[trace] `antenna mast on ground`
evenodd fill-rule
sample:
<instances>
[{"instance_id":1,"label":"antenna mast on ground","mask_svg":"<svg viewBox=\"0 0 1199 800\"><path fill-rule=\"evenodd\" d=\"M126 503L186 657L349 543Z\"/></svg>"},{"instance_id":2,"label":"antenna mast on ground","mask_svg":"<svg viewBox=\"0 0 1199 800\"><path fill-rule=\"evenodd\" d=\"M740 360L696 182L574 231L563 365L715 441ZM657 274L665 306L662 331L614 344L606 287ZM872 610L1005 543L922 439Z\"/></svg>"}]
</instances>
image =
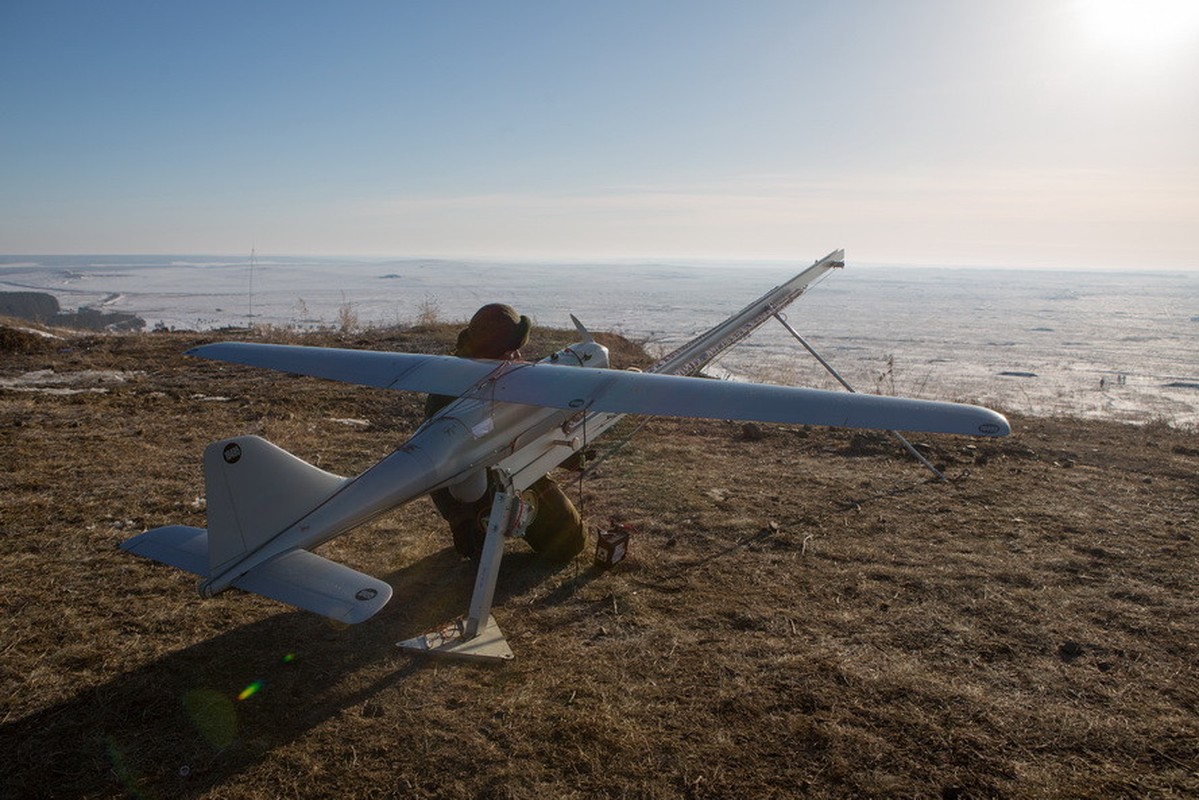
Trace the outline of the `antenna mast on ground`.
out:
<instances>
[{"instance_id":1,"label":"antenna mast on ground","mask_svg":"<svg viewBox=\"0 0 1199 800\"><path fill-rule=\"evenodd\" d=\"M249 267L248 305L247 326L252 326L253 312L253 281L255 258L255 247L252 245Z\"/></svg>"}]
</instances>

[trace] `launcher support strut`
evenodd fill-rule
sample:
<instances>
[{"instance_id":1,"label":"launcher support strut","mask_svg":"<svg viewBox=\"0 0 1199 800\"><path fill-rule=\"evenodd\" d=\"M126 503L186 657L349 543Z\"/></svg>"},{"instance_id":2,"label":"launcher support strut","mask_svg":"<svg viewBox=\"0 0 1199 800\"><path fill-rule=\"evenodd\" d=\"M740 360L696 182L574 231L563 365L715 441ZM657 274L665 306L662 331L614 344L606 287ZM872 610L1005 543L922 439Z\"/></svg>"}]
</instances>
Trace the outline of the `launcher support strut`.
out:
<instances>
[{"instance_id":1,"label":"launcher support strut","mask_svg":"<svg viewBox=\"0 0 1199 800\"><path fill-rule=\"evenodd\" d=\"M850 393L857 392L785 319L777 309L771 313L799 343ZM890 429L889 433L896 437L912 456L928 469L940 480L946 480L945 476L899 432Z\"/></svg>"},{"instance_id":2,"label":"launcher support strut","mask_svg":"<svg viewBox=\"0 0 1199 800\"><path fill-rule=\"evenodd\" d=\"M398 643L399 647L406 652L475 660L500 661L512 660L513 654L491 612L492 602L506 538L516 527L520 514L522 500L513 486L506 481L504 487L494 497L467 617L459 618L438 629Z\"/></svg>"}]
</instances>

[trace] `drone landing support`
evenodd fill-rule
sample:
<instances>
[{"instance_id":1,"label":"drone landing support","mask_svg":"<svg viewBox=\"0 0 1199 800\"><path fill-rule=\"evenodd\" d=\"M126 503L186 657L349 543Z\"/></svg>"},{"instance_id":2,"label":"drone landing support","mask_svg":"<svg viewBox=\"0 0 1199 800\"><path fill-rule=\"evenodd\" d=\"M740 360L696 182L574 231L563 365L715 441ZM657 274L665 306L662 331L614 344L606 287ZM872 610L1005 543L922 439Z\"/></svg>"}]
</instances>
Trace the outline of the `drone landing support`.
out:
<instances>
[{"instance_id":1,"label":"drone landing support","mask_svg":"<svg viewBox=\"0 0 1199 800\"><path fill-rule=\"evenodd\" d=\"M409 653L457 658L465 660L502 661L511 660L515 657L494 617L489 616L482 630L470 637L466 636L467 619L461 617L441 628L398 643L402 650Z\"/></svg>"},{"instance_id":2,"label":"drone landing support","mask_svg":"<svg viewBox=\"0 0 1199 800\"><path fill-rule=\"evenodd\" d=\"M515 491L498 491L494 498L468 615L457 619L437 629L397 643L402 650L409 653L488 661L511 661L514 656L501 630L490 612L506 536L518 525L521 517L521 501Z\"/></svg>"}]
</instances>

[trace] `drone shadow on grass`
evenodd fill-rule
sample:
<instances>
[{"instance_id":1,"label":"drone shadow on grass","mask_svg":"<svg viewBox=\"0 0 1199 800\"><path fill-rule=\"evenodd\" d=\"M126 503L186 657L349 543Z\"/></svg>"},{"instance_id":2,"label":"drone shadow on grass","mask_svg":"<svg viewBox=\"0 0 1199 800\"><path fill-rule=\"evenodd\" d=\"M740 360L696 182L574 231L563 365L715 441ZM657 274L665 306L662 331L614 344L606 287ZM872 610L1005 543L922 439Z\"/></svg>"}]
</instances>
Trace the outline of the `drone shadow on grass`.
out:
<instances>
[{"instance_id":1,"label":"drone shadow on grass","mask_svg":"<svg viewBox=\"0 0 1199 800\"><path fill-rule=\"evenodd\" d=\"M437 627L465 612L473 587L473 567L447 548L384 577L395 588L390 604L372 619L358 626L335 626L313 614L290 610L234 629L165 656L132 671L115 676L76 697L0 727L0 797L97 796L125 792L135 797L192 796L208 791L349 708L364 705L370 714L370 699L384 689L401 685L428 665L428 658L401 654L395 642ZM510 597L539 584L560 571L526 552L506 553L494 599L498 608ZM356 674L365 667L378 668L376 677ZM491 668L463 665L464 670Z\"/></svg>"}]
</instances>

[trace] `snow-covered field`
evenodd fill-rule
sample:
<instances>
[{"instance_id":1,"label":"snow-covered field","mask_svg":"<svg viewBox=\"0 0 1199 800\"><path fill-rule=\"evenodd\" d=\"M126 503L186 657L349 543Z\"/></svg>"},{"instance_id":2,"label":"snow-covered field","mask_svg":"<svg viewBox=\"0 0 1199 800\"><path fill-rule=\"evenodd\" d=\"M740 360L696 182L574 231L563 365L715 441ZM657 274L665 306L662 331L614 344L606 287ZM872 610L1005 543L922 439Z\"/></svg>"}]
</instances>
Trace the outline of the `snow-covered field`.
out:
<instances>
[{"instance_id":1,"label":"snow-covered field","mask_svg":"<svg viewBox=\"0 0 1199 800\"><path fill-rule=\"evenodd\" d=\"M850 264L826 278L789 309L788 320L860 391L976 401L1030 414L1065 413L1134 421L1164 420L1177 424L1199 424L1199 273L1078 272L861 266ZM0 257L0 291L38 290L54 294L66 310L84 306L138 314L152 327L211 328L251 323L298 327L411 323L423 317L462 321L484 302L509 302L541 324L567 328L573 312L591 328L617 331L665 351L725 317L805 267L806 263L517 264L406 259L266 258L241 260L185 256ZM723 358L719 366L735 376L831 388L836 385L780 325L771 324Z\"/></svg>"}]
</instances>

